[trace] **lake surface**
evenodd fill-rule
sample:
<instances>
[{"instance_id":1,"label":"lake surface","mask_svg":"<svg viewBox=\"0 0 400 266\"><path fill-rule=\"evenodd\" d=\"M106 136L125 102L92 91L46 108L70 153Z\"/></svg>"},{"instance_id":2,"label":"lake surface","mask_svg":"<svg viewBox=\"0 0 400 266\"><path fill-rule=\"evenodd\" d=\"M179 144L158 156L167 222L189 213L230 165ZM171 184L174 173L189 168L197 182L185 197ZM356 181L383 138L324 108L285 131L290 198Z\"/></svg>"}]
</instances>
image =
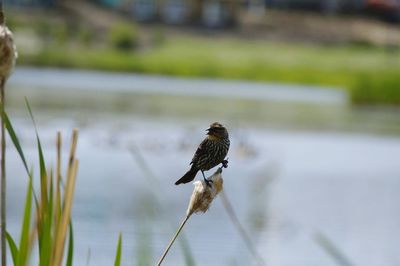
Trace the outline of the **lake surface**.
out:
<instances>
[{"instance_id":1,"label":"lake surface","mask_svg":"<svg viewBox=\"0 0 400 266\"><path fill-rule=\"evenodd\" d=\"M119 232L123 235L122 265L154 265L182 220L193 188L191 184L177 186L173 184L186 170L198 143L204 138L205 130L212 121L219 120L229 128L232 144L229 155L229 167L223 171L224 189L244 227L267 265L282 266L332 266L338 264L321 243L322 238L354 265L372 266L379 265L398 265L400 261L400 204L400 137L395 129L389 134L376 134L383 125L384 131L397 128L395 113L368 111L356 116L350 115L345 103L333 97L330 105L311 101L299 105L291 100L262 99L242 105L231 98L223 100L223 107L206 112L215 101L211 96L185 95L169 95L161 97L159 93L113 92L114 97L122 97L142 106L138 109L115 110L101 92L86 94L79 89L56 89L56 93L40 86L30 91L21 84L9 83L12 90L11 103L25 92L34 97L34 111L48 167L54 166L56 131L62 131L64 150L63 157L66 162L72 128L78 128L80 132L77 155L80 162L73 213L75 240L74 265L113 265ZM171 250L163 265L185 265L184 251L189 252L197 265L257 265L251 254L217 198L208 213L192 216L183 230L184 234ZM13 236L18 237L27 180L22 165L10 141L8 141L8 226ZM27 112L16 106L9 106L10 117L19 136L29 164L34 166L36 180L38 172L34 130ZM364 126L344 130L341 125L343 117ZM49 107L54 95L66 103L62 108ZM72 90L76 98L91 99L86 107L71 101ZM322 127L324 120L329 121L329 127ZM282 126L271 121L284 121ZM279 111L289 109L285 116Z\"/></svg>"},{"instance_id":2,"label":"lake surface","mask_svg":"<svg viewBox=\"0 0 400 266\"><path fill-rule=\"evenodd\" d=\"M400 153L400 138L352 134L299 132L247 128L231 128L232 143L229 168L224 171L225 189L242 223L251 235L254 243L268 265L337 265L316 240L317 234L324 234L356 265L395 265L400 259L399 254L400 214L399 209L400 169L397 164ZM80 127L79 148L77 152L80 164L73 214L75 237L75 265L85 265L89 253L91 265L110 265L113 261L118 233L123 232L123 265L139 264L141 260L148 264L154 264L184 215L193 185L177 186L172 185L185 171L198 142L203 138L206 121L195 125L191 122L173 123L169 121L145 120L116 117L104 119L96 116L83 127L75 119L63 118L52 119L44 118L40 114L36 116L48 163L54 162L55 132L60 129L64 135L64 143L68 144L71 128ZM207 214L193 216L184 228L185 236L197 265L251 265L253 259L223 208L218 198ZM9 178L8 189L9 228L13 234L18 235L24 193L27 181L15 151L9 146L8 174ZM14 125L21 135L23 146L32 165L36 160L33 129L27 118L15 117ZM182 250L178 243L166 259L165 265L184 265ZM138 156L143 158L155 177L149 176L144 170ZM64 147L66 159L68 147Z\"/></svg>"}]
</instances>

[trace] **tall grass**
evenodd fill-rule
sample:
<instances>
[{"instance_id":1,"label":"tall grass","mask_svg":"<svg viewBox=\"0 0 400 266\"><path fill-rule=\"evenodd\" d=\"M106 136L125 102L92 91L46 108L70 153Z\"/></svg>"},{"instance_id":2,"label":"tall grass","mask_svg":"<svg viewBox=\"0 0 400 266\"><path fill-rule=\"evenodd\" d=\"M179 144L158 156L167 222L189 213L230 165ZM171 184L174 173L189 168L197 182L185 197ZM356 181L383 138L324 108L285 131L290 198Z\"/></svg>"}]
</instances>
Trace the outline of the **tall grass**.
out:
<instances>
[{"instance_id":1,"label":"tall grass","mask_svg":"<svg viewBox=\"0 0 400 266\"><path fill-rule=\"evenodd\" d=\"M6 239L11 252L13 265L18 266L24 266L29 264L33 247L36 241L38 249L38 266L60 266L64 261L66 266L72 266L74 253L74 236L71 213L74 197L75 187L79 163L79 161L76 157L76 153L78 138L78 129L73 129L71 143L65 174L63 174L61 169L62 161L62 136L59 131L56 136L56 164L55 171L47 169L44 155L35 120L32 111L28 102L26 101L28 111L35 129L38 156L39 160L39 177L40 189L38 194L33 187L34 180L32 171L29 170L26 158L19 139L9 118L6 112L4 112L4 125L18 153L24 168L28 177L28 182L23 217L21 224L20 238L18 242L9 232L6 232ZM122 236L120 233L115 260L115 266L121 265L122 243Z\"/></svg>"},{"instance_id":2,"label":"tall grass","mask_svg":"<svg viewBox=\"0 0 400 266\"><path fill-rule=\"evenodd\" d=\"M121 265L121 261L122 245L122 235L120 234L119 233L117 248L114 264L114 266L119 266Z\"/></svg>"},{"instance_id":3,"label":"tall grass","mask_svg":"<svg viewBox=\"0 0 400 266\"><path fill-rule=\"evenodd\" d=\"M400 76L399 71L388 71L384 72L379 72L371 74L362 74L358 75L354 84L352 87L352 91L351 96L354 103L372 104L376 103L394 105L400 105Z\"/></svg>"},{"instance_id":4,"label":"tall grass","mask_svg":"<svg viewBox=\"0 0 400 266\"><path fill-rule=\"evenodd\" d=\"M5 103L5 84L11 73L14 67L17 54L13 39L13 35L6 25L3 10L2 0L0 0L0 100L1 108L0 106L1 126L1 188L0 197L1 205L0 203L1 212L0 217L1 229L1 262L3 266L5 266L7 261L6 244L6 162L5 164L6 156L6 145L4 117Z\"/></svg>"},{"instance_id":5,"label":"tall grass","mask_svg":"<svg viewBox=\"0 0 400 266\"><path fill-rule=\"evenodd\" d=\"M5 168L6 170L5 161L6 144L5 133L5 109L4 111L5 101L4 93L5 85L5 79L1 78L0 83L0 102L1 108L0 106L1 118L1 164L1 189L0 193L1 207L0 221L1 225L1 249L2 265L5 266L6 264L6 242L5 244L6 236L6 175ZM0 9L0 16L2 16L2 12Z\"/></svg>"},{"instance_id":6,"label":"tall grass","mask_svg":"<svg viewBox=\"0 0 400 266\"><path fill-rule=\"evenodd\" d=\"M66 261L67 265L72 265L73 257L73 234L72 223L70 219L78 167L78 161L75 156L78 138L78 130L73 130L71 146L68 161L67 170L65 174L64 187L61 186L62 175L61 174L61 133L58 133L56 140L57 144L56 173L55 178L53 172L47 170L41 143L34 118L29 104L27 103L28 110L35 128L39 163L40 188L39 197L37 197L33 187L33 174L29 171L23 151L21 147L20 142L7 115L5 115L6 127L12 141L18 152L25 169L26 169L29 180L25 202L24 214L21 229L21 236L18 246L13 238L8 232L7 237L8 244L12 255L13 265L28 265L34 239L37 239L39 264L41 266L56 266L61 265L64 257L66 239L69 234ZM34 212L32 212L32 199L34 195Z\"/></svg>"}]
</instances>

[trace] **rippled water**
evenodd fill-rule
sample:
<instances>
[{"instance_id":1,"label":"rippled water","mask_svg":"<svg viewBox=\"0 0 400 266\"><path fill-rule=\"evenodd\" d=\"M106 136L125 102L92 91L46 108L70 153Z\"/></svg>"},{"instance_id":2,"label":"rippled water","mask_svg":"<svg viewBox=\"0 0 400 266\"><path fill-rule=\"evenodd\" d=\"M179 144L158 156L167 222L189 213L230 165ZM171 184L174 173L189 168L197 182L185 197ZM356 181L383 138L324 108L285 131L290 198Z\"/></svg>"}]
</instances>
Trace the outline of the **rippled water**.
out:
<instances>
[{"instance_id":1,"label":"rippled water","mask_svg":"<svg viewBox=\"0 0 400 266\"><path fill-rule=\"evenodd\" d=\"M267 265L282 266L323 266L337 265L317 241L318 234L326 237L355 265L373 266L378 265L398 265L400 258L399 248L400 200L400 137L394 137L354 133L342 133L276 130L237 123L226 122L231 132L230 168L224 170L225 190L242 222ZM120 114L102 115L91 113L80 114L68 112L54 114L37 112L35 116L46 153L47 162L55 162L55 136L58 129L64 134L64 159L66 159L71 128L76 127L80 129L79 147L77 153L80 163L73 213L75 240L75 265L112 265L119 231L123 233L123 265L154 265L184 216L193 185L176 186L172 184L185 172L197 145L204 136L204 130L211 121L207 118L192 120L149 117L131 117ZM184 245L177 243L166 258L165 265L185 265L182 246L189 249L197 265L253 265L254 260L225 211L218 198L207 214L193 216L184 228L184 237L189 244ZM8 145L8 194L9 228L13 235L18 236L24 194L27 183L22 166L13 147ZM26 114L18 112L11 115L30 164L37 165L34 132Z\"/></svg>"}]
</instances>

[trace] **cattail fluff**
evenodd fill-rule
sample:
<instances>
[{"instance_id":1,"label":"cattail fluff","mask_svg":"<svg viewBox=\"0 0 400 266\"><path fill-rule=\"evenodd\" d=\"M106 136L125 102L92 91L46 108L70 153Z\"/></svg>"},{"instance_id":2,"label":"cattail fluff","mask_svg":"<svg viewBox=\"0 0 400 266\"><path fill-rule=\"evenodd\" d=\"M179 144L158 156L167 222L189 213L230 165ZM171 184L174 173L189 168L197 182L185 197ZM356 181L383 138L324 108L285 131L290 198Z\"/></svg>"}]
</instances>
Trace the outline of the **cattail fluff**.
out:
<instances>
[{"instance_id":1,"label":"cattail fluff","mask_svg":"<svg viewBox=\"0 0 400 266\"><path fill-rule=\"evenodd\" d=\"M189 204L188 208L186 213L188 217L195 213L202 212L206 212L210 208L211 204L214 199L223 188L222 170L220 167L208 180L212 181L211 186L207 186L204 180L194 181L194 188Z\"/></svg>"},{"instance_id":2,"label":"cattail fluff","mask_svg":"<svg viewBox=\"0 0 400 266\"><path fill-rule=\"evenodd\" d=\"M163 254L159 260L157 266L161 265L166 256L176 239L186 223L193 213L206 212L210 208L211 204L214 199L223 188L223 181L221 173L222 173L222 168L219 168L213 175L208 178L211 186L208 186L204 180L194 182L194 188L185 217L177 231L174 236L169 243Z\"/></svg>"},{"instance_id":3,"label":"cattail fluff","mask_svg":"<svg viewBox=\"0 0 400 266\"><path fill-rule=\"evenodd\" d=\"M16 47L14 43L13 36L12 32L4 25L0 25L0 79L5 80L10 76L15 65L15 62L18 56Z\"/></svg>"}]
</instances>

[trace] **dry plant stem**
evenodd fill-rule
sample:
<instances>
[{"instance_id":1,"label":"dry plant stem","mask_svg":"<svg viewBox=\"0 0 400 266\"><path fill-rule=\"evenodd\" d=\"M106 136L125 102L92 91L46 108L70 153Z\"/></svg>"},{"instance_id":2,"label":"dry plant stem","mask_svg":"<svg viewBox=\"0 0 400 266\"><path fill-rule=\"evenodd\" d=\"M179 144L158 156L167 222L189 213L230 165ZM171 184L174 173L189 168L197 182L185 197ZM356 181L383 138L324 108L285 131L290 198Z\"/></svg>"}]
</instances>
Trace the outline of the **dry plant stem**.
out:
<instances>
[{"instance_id":1,"label":"dry plant stem","mask_svg":"<svg viewBox=\"0 0 400 266\"><path fill-rule=\"evenodd\" d=\"M1 248L2 266L6 266L6 239L5 235L6 231L6 181L5 158L5 150L6 146L5 133L4 114L5 98L4 96L5 78L1 78L0 83L0 90L1 112ZM2 9L0 12L2 17Z\"/></svg>"},{"instance_id":2,"label":"dry plant stem","mask_svg":"<svg viewBox=\"0 0 400 266\"><path fill-rule=\"evenodd\" d=\"M160 266L164 259L168 253L171 247L175 241L179 234L190 217L190 215L189 215L185 217L185 218L182 222L180 226L174 236L171 240L163 254L159 260L157 264L157 266Z\"/></svg>"},{"instance_id":3,"label":"dry plant stem","mask_svg":"<svg viewBox=\"0 0 400 266\"><path fill-rule=\"evenodd\" d=\"M77 143L78 135L78 131L74 128L72 139L72 143L70 153L68 166L66 180L66 185L63 205L62 212L60 217L60 221L58 222L55 237L55 248L51 260L51 266L57 266L61 265L62 261L65 242L66 237L68 228L68 224L70 220L70 216L72 207L72 203L74 195L75 185L78 167L78 160L75 159L75 154Z\"/></svg>"},{"instance_id":4,"label":"dry plant stem","mask_svg":"<svg viewBox=\"0 0 400 266\"><path fill-rule=\"evenodd\" d=\"M75 185L78 166L78 161L76 160L73 165L73 169L70 177L68 177L66 188L66 192L64 206L61 219L59 223L59 226L57 234L57 238L55 244L54 259L52 265L56 266L61 265L63 256L63 254L68 227L68 224L70 220L70 216L72 207L72 202L74 195L74 191Z\"/></svg>"},{"instance_id":5,"label":"dry plant stem","mask_svg":"<svg viewBox=\"0 0 400 266\"><path fill-rule=\"evenodd\" d=\"M71 173L70 171L72 170L72 166L74 162L75 158L75 154L77 145L78 133L77 129L74 129L72 139L72 144L71 146L69 158L67 172L67 178L69 177Z\"/></svg>"},{"instance_id":6,"label":"dry plant stem","mask_svg":"<svg viewBox=\"0 0 400 266\"><path fill-rule=\"evenodd\" d=\"M59 131L57 134L57 143L56 141L57 149L57 155L56 174L56 195L55 210L54 214L55 220L55 224L58 225L58 218L60 217L61 205L60 185L61 175L61 153L62 141L61 134Z\"/></svg>"},{"instance_id":7,"label":"dry plant stem","mask_svg":"<svg viewBox=\"0 0 400 266\"><path fill-rule=\"evenodd\" d=\"M260 255L258 253L251 240L251 239L246 232L244 228L241 224L237 216L234 211L234 210L227 197L224 191L221 191L221 198L223 205L229 216L235 227L236 227L244 241L247 247L253 255L257 261L260 266L266 265L264 261Z\"/></svg>"}]
</instances>

